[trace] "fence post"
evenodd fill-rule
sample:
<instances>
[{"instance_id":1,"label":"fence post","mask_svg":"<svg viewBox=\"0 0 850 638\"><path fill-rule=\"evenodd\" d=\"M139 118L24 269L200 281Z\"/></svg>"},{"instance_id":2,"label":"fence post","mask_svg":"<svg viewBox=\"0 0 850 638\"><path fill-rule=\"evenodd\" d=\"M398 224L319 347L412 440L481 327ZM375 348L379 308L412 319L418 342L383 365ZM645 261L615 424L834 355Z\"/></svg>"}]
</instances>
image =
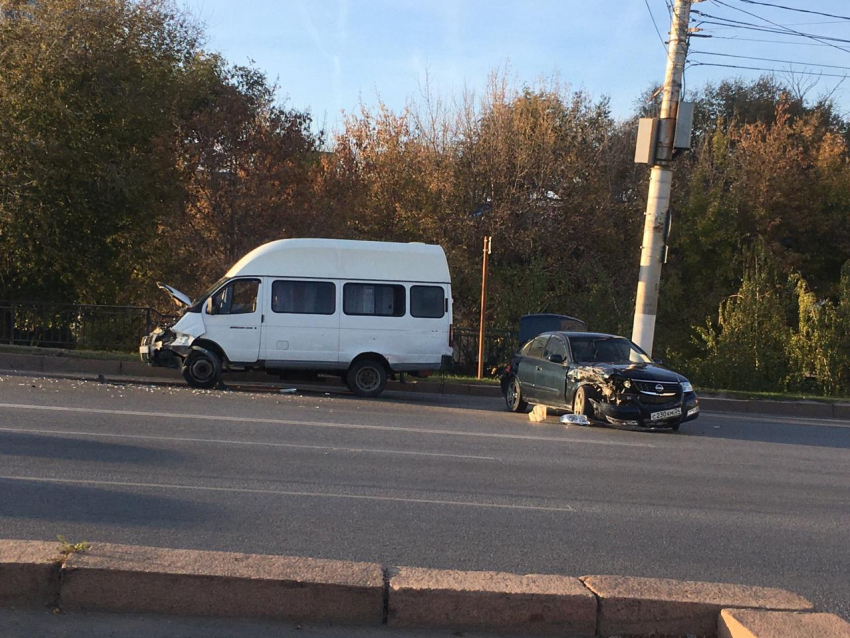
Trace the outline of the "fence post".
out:
<instances>
[{"instance_id":1,"label":"fence post","mask_svg":"<svg viewBox=\"0 0 850 638\"><path fill-rule=\"evenodd\" d=\"M15 317L15 306L14 302L10 302L9 317L9 345L14 345L14 341Z\"/></svg>"}]
</instances>

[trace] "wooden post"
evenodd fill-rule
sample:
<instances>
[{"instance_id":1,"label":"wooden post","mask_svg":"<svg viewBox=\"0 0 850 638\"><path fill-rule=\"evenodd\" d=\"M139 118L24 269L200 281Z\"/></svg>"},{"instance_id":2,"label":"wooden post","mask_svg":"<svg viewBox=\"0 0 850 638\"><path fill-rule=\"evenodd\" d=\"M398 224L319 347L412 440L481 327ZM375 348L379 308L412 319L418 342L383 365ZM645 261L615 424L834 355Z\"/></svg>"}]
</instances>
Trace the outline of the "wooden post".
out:
<instances>
[{"instance_id":1,"label":"wooden post","mask_svg":"<svg viewBox=\"0 0 850 638\"><path fill-rule=\"evenodd\" d=\"M491 236L485 236L483 242L482 280L481 295L478 359L477 378L481 379L483 375L485 337L485 325L486 303L487 287L488 265L488 257L491 252L492 240Z\"/></svg>"}]
</instances>

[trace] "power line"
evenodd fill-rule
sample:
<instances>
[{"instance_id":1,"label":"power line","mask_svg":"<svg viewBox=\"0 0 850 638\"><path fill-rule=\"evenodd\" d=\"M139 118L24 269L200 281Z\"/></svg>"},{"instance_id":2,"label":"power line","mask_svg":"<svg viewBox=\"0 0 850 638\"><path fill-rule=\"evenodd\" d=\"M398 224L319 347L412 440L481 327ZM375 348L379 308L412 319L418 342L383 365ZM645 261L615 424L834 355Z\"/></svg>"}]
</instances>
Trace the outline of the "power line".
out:
<instances>
[{"instance_id":1,"label":"power line","mask_svg":"<svg viewBox=\"0 0 850 638\"><path fill-rule=\"evenodd\" d=\"M740 55L720 53L699 51L692 51L692 54L699 55L717 56L744 59L760 61L764 61L788 64L797 64L805 66L817 66L837 69L850 70L850 66L843 66L809 62L805 62L768 58Z\"/></svg>"},{"instance_id":2,"label":"power line","mask_svg":"<svg viewBox=\"0 0 850 638\"><path fill-rule=\"evenodd\" d=\"M756 0L738 0L741 2L754 5L759 5L782 9L796 12L819 15L826 17L838 18L842 20L850 20L850 16L846 16L838 15L811 10L792 7Z\"/></svg>"},{"instance_id":3,"label":"power line","mask_svg":"<svg viewBox=\"0 0 850 638\"><path fill-rule=\"evenodd\" d=\"M691 37L698 37L716 39L739 41L754 42L777 44L783 44L799 46L810 46L819 47L830 46L826 44L806 42L786 41L766 39L761 39L737 37L697 34L691 34Z\"/></svg>"},{"instance_id":4,"label":"power line","mask_svg":"<svg viewBox=\"0 0 850 638\"><path fill-rule=\"evenodd\" d=\"M649 3L648 0L644 0L646 7L648 11L654 27L662 46L667 53L667 47L662 36Z\"/></svg>"},{"instance_id":5,"label":"power line","mask_svg":"<svg viewBox=\"0 0 850 638\"><path fill-rule=\"evenodd\" d=\"M703 66L710 67L717 67L739 69L759 71L775 73L789 73L801 75L806 75L822 77L830 77L847 78L848 74L835 74L790 70L782 70L771 68L754 67L750 66L722 64L718 63L714 63L692 62L691 67Z\"/></svg>"},{"instance_id":6,"label":"power line","mask_svg":"<svg viewBox=\"0 0 850 638\"><path fill-rule=\"evenodd\" d=\"M713 0L716 4L727 7L745 14L772 25L780 28L787 32L795 35L809 38L821 42L828 40L841 41L834 38L821 37L803 33L778 24L751 12L732 6L721 0ZM850 50L833 44L831 44L832 47L850 54Z\"/></svg>"},{"instance_id":7,"label":"power line","mask_svg":"<svg viewBox=\"0 0 850 638\"><path fill-rule=\"evenodd\" d=\"M842 42L850 42L850 40L842 38L837 38L830 36L822 36L801 32L787 28L786 26L773 23L777 28L752 23L744 21L736 20L699 11L693 10L692 12L706 19L700 20L697 24L707 24L718 25L725 28L739 28L797 37L802 37L819 40L828 40ZM754 14L750 14L757 18L769 22L771 22ZM713 0L716 2L722 4L721 0ZM731 7L736 10L740 11L742 10ZM718 20L723 22L716 22Z\"/></svg>"},{"instance_id":8,"label":"power line","mask_svg":"<svg viewBox=\"0 0 850 638\"><path fill-rule=\"evenodd\" d=\"M708 24L767 33L771 33L789 36L803 37L816 40L823 43L825 46L829 46L850 52L825 41L832 41L846 43L850 43L850 40L846 39L826 36L816 36L809 34L794 32L787 29L783 30L737 21L730 21L737 24L730 24L728 19L724 18L716 18L720 20L725 20L725 22L718 22L711 19L707 20L702 20L697 24ZM706 17L715 18L707 14L700 14Z\"/></svg>"},{"instance_id":9,"label":"power line","mask_svg":"<svg viewBox=\"0 0 850 638\"><path fill-rule=\"evenodd\" d=\"M817 21L809 22L787 23L783 24L783 26L802 26L807 25L830 24L842 24L846 21L842 20L831 20L827 21Z\"/></svg>"}]
</instances>

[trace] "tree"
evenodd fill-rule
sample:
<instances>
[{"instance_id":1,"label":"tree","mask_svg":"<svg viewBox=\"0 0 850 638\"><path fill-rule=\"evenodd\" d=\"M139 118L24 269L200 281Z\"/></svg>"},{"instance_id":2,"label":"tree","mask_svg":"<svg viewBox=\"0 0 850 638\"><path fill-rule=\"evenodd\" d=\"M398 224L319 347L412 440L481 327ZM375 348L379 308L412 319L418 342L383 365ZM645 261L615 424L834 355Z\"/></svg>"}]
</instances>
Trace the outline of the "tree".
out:
<instances>
[{"instance_id":1,"label":"tree","mask_svg":"<svg viewBox=\"0 0 850 638\"><path fill-rule=\"evenodd\" d=\"M179 211L180 195L173 131L183 105L181 79L197 54L199 31L169 0L47 0L35 2L16 0L4 2L5 19L0 20L0 50L5 68L0 76L0 296L95 302L131 301L135 281L145 278L154 245L157 223Z\"/></svg>"},{"instance_id":2,"label":"tree","mask_svg":"<svg viewBox=\"0 0 850 638\"><path fill-rule=\"evenodd\" d=\"M170 247L174 266L168 270L177 283L198 290L220 277L226 269L248 251L265 242L286 237L322 234L323 211L313 209L310 172L318 159L322 136L311 131L309 114L275 104L276 86L269 84L264 74L252 67L228 66L218 55L195 60L193 75L195 100L190 113L180 124L176 134L181 180L184 190L184 206L180 215L164 224L160 232Z\"/></svg>"}]
</instances>

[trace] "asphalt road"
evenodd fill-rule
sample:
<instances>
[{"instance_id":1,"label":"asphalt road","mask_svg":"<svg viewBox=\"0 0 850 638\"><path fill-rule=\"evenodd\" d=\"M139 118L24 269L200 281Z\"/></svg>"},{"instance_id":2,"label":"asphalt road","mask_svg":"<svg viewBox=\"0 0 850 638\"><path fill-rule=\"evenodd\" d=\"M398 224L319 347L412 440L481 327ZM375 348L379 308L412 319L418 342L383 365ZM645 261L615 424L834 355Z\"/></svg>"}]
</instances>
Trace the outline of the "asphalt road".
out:
<instances>
[{"instance_id":1,"label":"asphalt road","mask_svg":"<svg viewBox=\"0 0 850 638\"><path fill-rule=\"evenodd\" d=\"M344 395L196 391L183 387L124 386L0 374L0 537L102 541L170 547L300 555L444 568L507 570L520 573L621 574L731 582L788 588L812 599L820 609L850 617L850 422L710 414L683 426L679 434L634 432L547 423L533 426L526 417L505 412L499 400L416 394L364 400Z\"/></svg>"}]
</instances>

